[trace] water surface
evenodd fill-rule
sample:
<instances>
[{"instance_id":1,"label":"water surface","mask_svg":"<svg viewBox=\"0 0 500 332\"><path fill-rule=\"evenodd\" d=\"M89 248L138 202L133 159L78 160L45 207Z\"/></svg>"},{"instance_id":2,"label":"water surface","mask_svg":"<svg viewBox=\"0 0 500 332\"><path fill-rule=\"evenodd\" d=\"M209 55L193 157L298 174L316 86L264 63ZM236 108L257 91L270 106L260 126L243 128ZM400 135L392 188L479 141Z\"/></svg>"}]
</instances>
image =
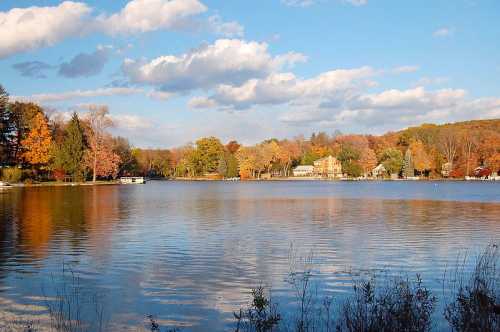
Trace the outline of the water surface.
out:
<instances>
[{"instance_id":1,"label":"water surface","mask_svg":"<svg viewBox=\"0 0 500 332\"><path fill-rule=\"evenodd\" d=\"M474 255L487 244L500 239L500 183L428 182L253 182L243 183L207 182L153 182L142 185L117 186L17 188L0 193L0 320L47 318L44 296L57 281L63 263L81 276L81 281L87 291L101 294L113 329L128 330L143 325L145 315L154 314L163 322L181 326L186 330L201 331L231 329L232 312L249 301L249 290L261 283L273 289L273 294L283 308L288 308L294 292L285 280L289 269L290 244L301 253L313 252L315 286L321 295L330 294L340 296L350 291L352 278L346 271L358 274L376 271L391 275L403 272L420 273L426 284L439 295L442 291L441 280L444 270L455 263L459 255ZM444 328L442 322L434 326L438 330Z\"/></svg>"}]
</instances>

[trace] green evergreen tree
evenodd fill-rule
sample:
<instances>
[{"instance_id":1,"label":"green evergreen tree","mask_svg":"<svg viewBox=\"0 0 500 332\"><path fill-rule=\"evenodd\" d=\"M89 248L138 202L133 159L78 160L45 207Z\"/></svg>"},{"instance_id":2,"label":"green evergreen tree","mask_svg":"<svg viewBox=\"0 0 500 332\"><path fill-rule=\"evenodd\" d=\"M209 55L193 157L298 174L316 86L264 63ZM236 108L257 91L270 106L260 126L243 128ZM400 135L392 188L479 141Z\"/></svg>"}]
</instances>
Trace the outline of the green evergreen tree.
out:
<instances>
[{"instance_id":1,"label":"green evergreen tree","mask_svg":"<svg viewBox=\"0 0 500 332\"><path fill-rule=\"evenodd\" d=\"M8 100L8 94L5 90L1 84L0 86L0 165L8 163L9 159L9 138L11 134L10 117L9 113Z\"/></svg>"},{"instance_id":2,"label":"green evergreen tree","mask_svg":"<svg viewBox=\"0 0 500 332\"><path fill-rule=\"evenodd\" d=\"M415 173L414 169L414 165L413 160L412 153L410 149L407 149L405 155L403 163L403 168L402 172L404 177L413 177Z\"/></svg>"},{"instance_id":3,"label":"green evergreen tree","mask_svg":"<svg viewBox=\"0 0 500 332\"><path fill-rule=\"evenodd\" d=\"M86 143L83 129L77 114L74 113L66 129L64 141L62 143L57 149L54 160L54 168L58 169L62 169L76 180L83 180L83 169L82 162L86 147Z\"/></svg>"}]
</instances>

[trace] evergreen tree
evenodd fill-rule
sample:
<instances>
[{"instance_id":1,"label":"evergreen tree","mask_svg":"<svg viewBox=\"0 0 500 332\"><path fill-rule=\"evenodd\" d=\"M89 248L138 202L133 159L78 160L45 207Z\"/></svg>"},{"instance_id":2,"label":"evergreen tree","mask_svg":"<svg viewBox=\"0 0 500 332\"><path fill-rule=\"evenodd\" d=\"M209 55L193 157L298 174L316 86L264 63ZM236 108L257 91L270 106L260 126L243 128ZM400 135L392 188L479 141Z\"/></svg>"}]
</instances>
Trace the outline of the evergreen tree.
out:
<instances>
[{"instance_id":1,"label":"evergreen tree","mask_svg":"<svg viewBox=\"0 0 500 332\"><path fill-rule=\"evenodd\" d=\"M9 151L9 138L11 133L10 122L10 118L8 106L8 94L0 84L0 165L8 163Z\"/></svg>"},{"instance_id":2,"label":"evergreen tree","mask_svg":"<svg viewBox=\"0 0 500 332\"><path fill-rule=\"evenodd\" d=\"M54 160L54 168L63 170L68 174L74 177L74 179L81 180L83 177L83 159L86 148L86 143L83 129L79 119L76 113L74 113L67 126L64 140L60 146L57 149Z\"/></svg>"},{"instance_id":3,"label":"evergreen tree","mask_svg":"<svg viewBox=\"0 0 500 332\"><path fill-rule=\"evenodd\" d=\"M402 170L404 178L405 177L413 177L415 173L414 170L414 165L413 160L412 153L410 149L407 149L405 155L403 163L403 170Z\"/></svg>"}]
</instances>

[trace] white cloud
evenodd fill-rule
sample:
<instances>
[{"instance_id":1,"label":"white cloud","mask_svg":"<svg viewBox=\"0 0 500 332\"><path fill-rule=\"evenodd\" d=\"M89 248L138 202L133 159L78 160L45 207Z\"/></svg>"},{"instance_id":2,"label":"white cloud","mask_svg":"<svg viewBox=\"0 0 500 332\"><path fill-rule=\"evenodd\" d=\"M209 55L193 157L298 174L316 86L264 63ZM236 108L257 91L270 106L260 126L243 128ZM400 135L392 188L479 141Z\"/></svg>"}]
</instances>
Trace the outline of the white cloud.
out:
<instances>
[{"instance_id":1,"label":"white cloud","mask_svg":"<svg viewBox=\"0 0 500 332\"><path fill-rule=\"evenodd\" d=\"M208 22L210 29L216 34L221 36L230 38L237 37L243 37L244 33L244 27L237 22L236 21L224 22L220 16L221 15L214 15L209 17Z\"/></svg>"},{"instance_id":2,"label":"white cloud","mask_svg":"<svg viewBox=\"0 0 500 332\"><path fill-rule=\"evenodd\" d=\"M0 12L0 54L0 59L19 52L23 52L46 46L50 46L70 36L78 35L81 31L86 17L92 10L85 4L76 2L66 1L57 6L51 7L41 7L15 8L5 12Z\"/></svg>"},{"instance_id":3,"label":"white cloud","mask_svg":"<svg viewBox=\"0 0 500 332\"><path fill-rule=\"evenodd\" d=\"M424 108L428 109L445 108L454 106L465 97L467 91L460 89L444 89L431 92L427 91L422 87L417 87L413 89L403 90L394 89L385 91L378 94L368 94L360 97L351 104L356 108L361 109L420 109Z\"/></svg>"},{"instance_id":4,"label":"white cloud","mask_svg":"<svg viewBox=\"0 0 500 332\"><path fill-rule=\"evenodd\" d=\"M296 7L308 7L321 1L323 0L281 0L281 3L287 6ZM342 2L355 6L362 6L367 4L369 0L341 0Z\"/></svg>"},{"instance_id":5,"label":"white cloud","mask_svg":"<svg viewBox=\"0 0 500 332\"><path fill-rule=\"evenodd\" d=\"M299 54L295 53L280 57L274 57L269 54L267 43L250 42L236 39L219 39L212 44L202 46L192 51L178 56L172 55L167 55L159 57L150 61L126 59L122 65L122 69L125 75L134 83L150 84L159 86L161 90L170 92L179 91L187 91L195 89L209 89L219 84L241 84L250 79L264 77L276 70L288 64L292 64L303 59Z\"/></svg>"},{"instance_id":6,"label":"white cloud","mask_svg":"<svg viewBox=\"0 0 500 332\"><path fill-rule=\"evenodd\" d=\"M281 0L281 3L287 6L298 7L307 7L313 5L315 2L315 0Z\"/></svg>"},{"instance_id":7,"label":"white cloud","mask_svg":"<svg viewBox=\"0 0 500 332\"><path fill-rule=\"evenodd\" d=\"M474 119L493 118L500 116L500 98L483 98L468 100L466 91L461 89L443 89L432 91L428 91L421 87L405 90L392 89L373 94L363 94L353 98L345 98L336 108L306 107L296 107L281 115L280 120L293 126L332 127L347 126L353 130L376 132L395 129L410 125L414 125L426 122L432 122L439 123Z\"/></svg>"},{"instance_id":8,"label":"white cloud","mask_svg":"<svg viewBox=\"0 0 500 332\"><path fill-rule=\"evenodd\" d=\"M59 93L52 93L36 94L29 96L13 96L10 98L14 100L25 101L31 101L43 103L52 102L57 102L69 100L73 99L86 98L100 97L104 96L123 95L130 95L144 92L142 89L122 87L115 87L113 88L103 88L92 90L80 90L70 91Z\"/></svg>"},{"instance_id":9,"label":"white cloud","mask_svg":"<svg viewBox=\"0 0 500 332\"><path fill-rule=\"evenodd\" d=\"M414 84L417 86L439 85L441 85L449 82L451 78L447 77L422 77Z\"/></svg>"},{"instance_id":10,"label":"white cloud","mask_svg":"<svg viewBox=\"0 0 500 332\"><path fill-rule=\"evenodd\" d=\"M177 27L186 19L192 16L205 12L208 8L197 0L132 0L119 12L107 17L101 17L97 18L98 28L112 35L119 34L132 34L141 33L163 29L172 29Z\"/></svg>"},{"instance_id":11,"label":"white cloud","mask_svg":"<svg viewBox=\"0 0 500 332\"><path fill-rule=\"evenodd\" d=\"M222 108L242 109L249 108L255 105L270 104L283 104L305 99L319 99L331 102L336 99L344 98L362 87L372 86L374 83L369 78L377 74L371 67L360 67L362 68L334 70L323 73L310 79L300 79L291 73L273 73L266 77L261 79L251 79L241 85L237 86L222 84L217 87L214 94L210 97L193 99L190 103L190 107L202 108L218 106Z\"/></svg>"},{"instance_id":12,"label":"white cloud","mask_svg":"<svg viewBox=\"0 0 500 332\"><path fill-rule=\"evenodd\" d=\"M368 2L368 0L344 0L345 2L355 6L362 6L367 4Z\"/></svg>"},{"instance_id":13,"label":"white cloud","mask_svg":"<svg viewBox=\"0 0 500 332\"><path fill-rule=\"evenodd\" d=\"M443 27L434 31L433 34L434 37L438 37L442 38L451 36L453 34L453 30L451 28L447 27Z\"/></svg>"},{"instance_id":14,"label":"white cloud","mask_svg":"<svg viewBox=\"0 0 500 332\"><path fill-rule=\"evenodd\" d=\"M92 8L82 2L65 1L57 6L16 8L0 13L0 59L15 54L53 45L69 37L80 36L91 33L100 32L112 35L136 34L165 29L177 29L189 27L188 19L204 12L208 9L204 4L197 0L132 0L119 12L109 15L91 16ZM236 36L243 28L235 22L218 22L220 32L228 34L232 31Z\"/></svg>"},{"instance_id":15,"label":"white cloud","mask_svg":"<svg viewBox=\"0 0 500 332\"><path fill-rule=\"evenodd\" d=\"M152 128L153 124L150 120L140 116L128 114L111 114L111 118L115 127L115 128L133 131L137 130L148 129Z\"/></svg>"},{"instance_id":16,"label":"white cloud","mask_svg":"<svg viewBox=\"0 0 500 332\"><path fill-rule=\"evenodd\" d=\"M396 67L392 69L392 73L397 74L412 73L417 71L421 68L419 66L413 65L405 65L407 66L402 66Z\"/></svg>"},{"instance_id":17,"label":"white cloud","mask_svg":"<svg viewBox=\"0 0 500 332\"><path fill-rule=\"evenodd\" d=\"M155 90L147 93L147 96L153 99L160 100L166 100L170 99L176 95L173 93L161 91L157 91Z\"/></svg>"}]
</instances>

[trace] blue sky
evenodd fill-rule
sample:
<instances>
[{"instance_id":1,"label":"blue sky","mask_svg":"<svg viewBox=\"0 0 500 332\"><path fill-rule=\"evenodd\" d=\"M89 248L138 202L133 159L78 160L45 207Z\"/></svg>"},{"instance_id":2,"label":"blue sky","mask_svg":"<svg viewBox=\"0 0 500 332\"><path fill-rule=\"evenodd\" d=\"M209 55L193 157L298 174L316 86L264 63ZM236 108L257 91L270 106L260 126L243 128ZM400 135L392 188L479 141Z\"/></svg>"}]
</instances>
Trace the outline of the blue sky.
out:
<instances>
[{"instance_id":1,"label":"blue sky","mask_svg":"<svg viewBox=\"0 0 500 332\"><path fill-rule=\"evenodd\" d=\"M59 1L7 1L0 2L0 82L14 99L36 101L56 113L84 112L88 104L106 104L116 123L115 133L128 137L134 145L146 147L170 147L183 144L205 135L216 135L225 141L235 138L249 145L269 137L291 137L316 131L334 132L335 128L347 133L380 133L426 122L439 123L462 120L500 117L500 2L494 0L416 1L350 0L278 0L234 1L181 0Z\"/></svg>"}]
</instances>

